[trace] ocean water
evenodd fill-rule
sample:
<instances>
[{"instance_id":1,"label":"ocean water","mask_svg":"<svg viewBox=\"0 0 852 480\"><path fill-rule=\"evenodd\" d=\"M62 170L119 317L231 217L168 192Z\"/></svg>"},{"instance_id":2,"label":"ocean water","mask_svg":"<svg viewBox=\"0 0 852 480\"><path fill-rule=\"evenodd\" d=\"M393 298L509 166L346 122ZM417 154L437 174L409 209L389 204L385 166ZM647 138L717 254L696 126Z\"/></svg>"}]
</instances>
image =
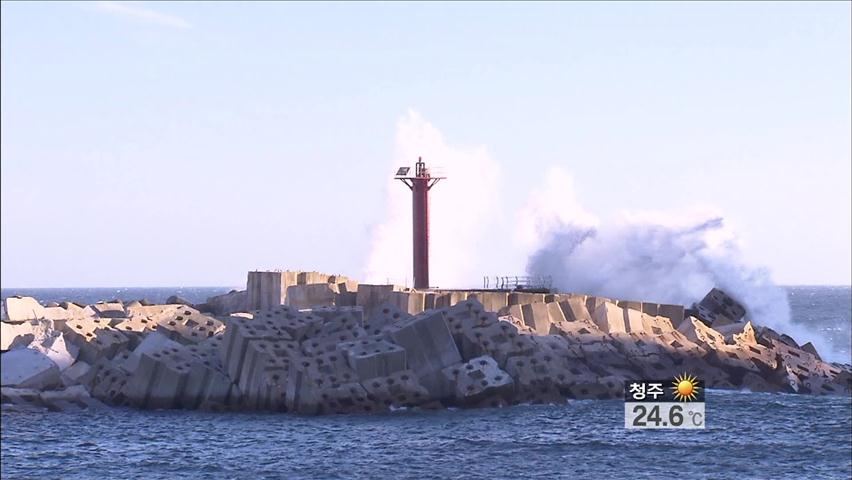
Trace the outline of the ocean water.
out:
<instances>
[{"instance_id":1,"label":"ocean water","mask_svg":"<svg viewBox=\"0 0 852 480\"><path fill-rule=\"evenodd\" d=\"M579 478L635 479L644 478L733 479L852 479L852 399L845 397L820 397L740 392L708 391L706 399L707 429L684 431L637 431L624 429L622 401L575 401L563 406L519 406L496 409L433 411L399 411L387 414L310 417L282 414L141 411L120 408L80 413L2 412L0 471L1 478L153 478L157 479L190 478L232 479L285 478ZM823 332L838 350L849 352L852 292L849 287L794 287L789 289L793 320ZM69 297L87 301L108 298L148 298L156 302L176 292L172 289L148 289L142 296L140 291L108 289L88 297ZM42 301L67 299L67 292L35 295ZM198 291L197 301L229 289ZM2 296L18 293L3 289Z\"/></svg>"},{"instance_id":2,"label":"ocean water","mask_svg":"<svg viewBox=\"0 0 852 480\"><path fill-rule=\"evenodd\" d=\"M520 406L496 409L435 411L399 411L390 414L313 417L278 414L248 414L162 411L146 412L122 409L83 413L2 413L2 478L152 478L267 479L282 478L460 478L492 478L721 479L849 479L852 474L852 404L848 398L710 391L706 396L707 426L706 430L674 431L670 430L638 431L623 428L623 403L619 401L576 401L564 406Z\"/></svg>"},{"instance_id":3,"label":"ocean water","mask_svg":"<svg viewBox=\"0 0 852 480\"><path fill-rule=\"evenodd\" d=\"M224 294L235 289L242 289L246 287L156 287L152 288L140 287L112 287L108 288L4 288L0 291L0 295L4 299L9 296L17 295L34 297L42 303L69 301L88 304L116 299L126 302L145 299L153 303L164 303L169 296L177 295L193 303L201 303L211 296Z\"/></svg>"}]
</instances>

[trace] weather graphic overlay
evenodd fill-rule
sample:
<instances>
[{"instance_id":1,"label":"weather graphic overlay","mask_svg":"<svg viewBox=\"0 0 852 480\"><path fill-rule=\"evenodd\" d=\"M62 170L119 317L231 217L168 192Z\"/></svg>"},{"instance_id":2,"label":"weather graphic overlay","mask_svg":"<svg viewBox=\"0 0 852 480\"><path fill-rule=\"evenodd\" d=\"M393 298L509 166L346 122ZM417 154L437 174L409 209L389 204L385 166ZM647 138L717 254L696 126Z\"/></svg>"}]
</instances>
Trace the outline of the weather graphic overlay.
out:
<instances>
[{"instance_id":1,"label":"weather graphic overlay","mask_svg":"<svg viewBox=\"0 0 852 480\"><path fill-rule=\"evenodd\" d=\"M632 429L704 429L706 422L704 388L701 381L696 377L685 372L673 379L663 380L644 380L626 381L624 386L625 402L625 428Z\"/></svg>"},{"instance_id":2,"label":"weather graphic overlay","mask_svg":"<svg viewBox=\"0 0 852 480\"><path fill-rule=\"evenodd\" d=\"M698 383L699 383L696 377L685 374L676 377L672 384L673 384L672 391L675 399L681 401L695 401L701 388Z\"/></svg>"}]
</instances>

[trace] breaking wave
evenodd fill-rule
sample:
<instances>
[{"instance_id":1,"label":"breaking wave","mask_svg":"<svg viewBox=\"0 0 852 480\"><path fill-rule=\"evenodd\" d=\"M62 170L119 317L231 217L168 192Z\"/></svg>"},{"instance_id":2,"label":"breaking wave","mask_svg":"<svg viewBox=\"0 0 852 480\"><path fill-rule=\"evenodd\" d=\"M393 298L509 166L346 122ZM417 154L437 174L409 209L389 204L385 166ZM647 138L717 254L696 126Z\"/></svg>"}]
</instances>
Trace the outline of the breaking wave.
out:
<instances>
[{"instance_id":1,"label":"breaking wave","mask_svg":"<svg viewBox=\"0 0 852 480\"><path fill-rule=\"evenodd\" d=\"M552 276L554 287L561 291L584 293L619 299L638 300L689 305L700 300L713 287L720 288L745 306L750 320L756 325L769 327L791 336L799 342L811 342L827 360L834 356L830 344L820 333L791 322L790 308L786 290L774 284L767 269L749 265L743 256L737 236L717 210L705 206L674 212L626 212L616 221L602 222L580 208L572 191L570 176L557 169L550 174L565 179L565 183L551 185L524 209L528 215L535 211L539 218L532 223L539 226L534 235L538 244L528 258L527 271L530 275ZM567 211L583 213L576 220L562 213L562 203ZM542 205L542 199L555 200L552 204Z\"/></svg>"},{"instance_id":2,"label":"breaking wave","mask_svg":"<svg viewBox=\"0 0 852 480\"><path fill-rule=\"evenodd\" d=\"M617 218L604 220L586 209L576 198L573 176L557 166L546 172L542 184L528 193L522 206L501 204L501 167L482 146L462 147L449 144L439 130L411 110L397 123L395 165L410 165L421 155L428 165L442 164L451 178L439 184L431 200L431 279L434 287L476 288L483 275L516 273L525 268L528 275L551 276L557 290L624 299L689 305L700 300L712 287L718 287L745 305L754 324L786 333L801 343L810 341L826 359L848 359L833 352L824 336L818 331L792 323L786 289L773 284L769 270L747 263L736 234L717 208L701 205L681 210L661 212L624 212ZM390 282L411 285L411 227L410 192L390 179L387 188L387 212L384 221L373 229L373 240L363 278L374 283Z\"/></svg>"}]
</instances>

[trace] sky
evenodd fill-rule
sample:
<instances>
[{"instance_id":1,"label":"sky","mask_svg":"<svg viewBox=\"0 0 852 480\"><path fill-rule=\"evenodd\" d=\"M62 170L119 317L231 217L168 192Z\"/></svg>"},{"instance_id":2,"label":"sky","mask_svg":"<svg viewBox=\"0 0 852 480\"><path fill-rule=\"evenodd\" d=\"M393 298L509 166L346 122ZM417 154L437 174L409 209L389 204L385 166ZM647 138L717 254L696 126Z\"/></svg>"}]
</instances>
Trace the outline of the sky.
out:
<instances>
[{"instance_id":1,"label":"sky","mask_svg":"<svg viewBox=\"0 0 852 480\"><path fill-rule=\"evenodd\" d=\"M433 277L440 286L479 286L484 275L523 274L533 253L545 242L534 233L548 217L568 222L613 224L625 218L671 218L685 211L713 211L735 238L744 263L764 270L779 284L852 284L852 13L849 2L717 3L241 3L3 3L0 53L0 254L0 281L3 287L155 286L240 286L249 269L304 269L410 283L410 200L404 186L390 178L398 166L413 165L418 155L450 177L432 190Z\"/></svg>"}]
</instances>

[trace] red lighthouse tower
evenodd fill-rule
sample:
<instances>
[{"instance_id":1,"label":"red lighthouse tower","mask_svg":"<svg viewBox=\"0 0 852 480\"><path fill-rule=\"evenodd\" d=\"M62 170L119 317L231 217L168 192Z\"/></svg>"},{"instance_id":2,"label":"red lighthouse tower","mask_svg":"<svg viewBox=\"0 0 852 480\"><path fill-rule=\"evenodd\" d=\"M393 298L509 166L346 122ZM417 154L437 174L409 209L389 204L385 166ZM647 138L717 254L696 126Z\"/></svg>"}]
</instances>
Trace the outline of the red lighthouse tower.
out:
<instances>
[{"instance_id":1,"label":"red lighthouse tower","mask_svg":"<svg viewBox=\"0 0 852 480\"><path fill-rule=\"evenodd\" d=\"M412 192L413 220L413 260L414 288L419 289L429 288L429 207L428 194L430 189L444 177L433 177L420 156L415 167L415 176L408 176L410 167L401 167L397 172L395 178L406 184Z\"/></svg>"}]
</instances>

